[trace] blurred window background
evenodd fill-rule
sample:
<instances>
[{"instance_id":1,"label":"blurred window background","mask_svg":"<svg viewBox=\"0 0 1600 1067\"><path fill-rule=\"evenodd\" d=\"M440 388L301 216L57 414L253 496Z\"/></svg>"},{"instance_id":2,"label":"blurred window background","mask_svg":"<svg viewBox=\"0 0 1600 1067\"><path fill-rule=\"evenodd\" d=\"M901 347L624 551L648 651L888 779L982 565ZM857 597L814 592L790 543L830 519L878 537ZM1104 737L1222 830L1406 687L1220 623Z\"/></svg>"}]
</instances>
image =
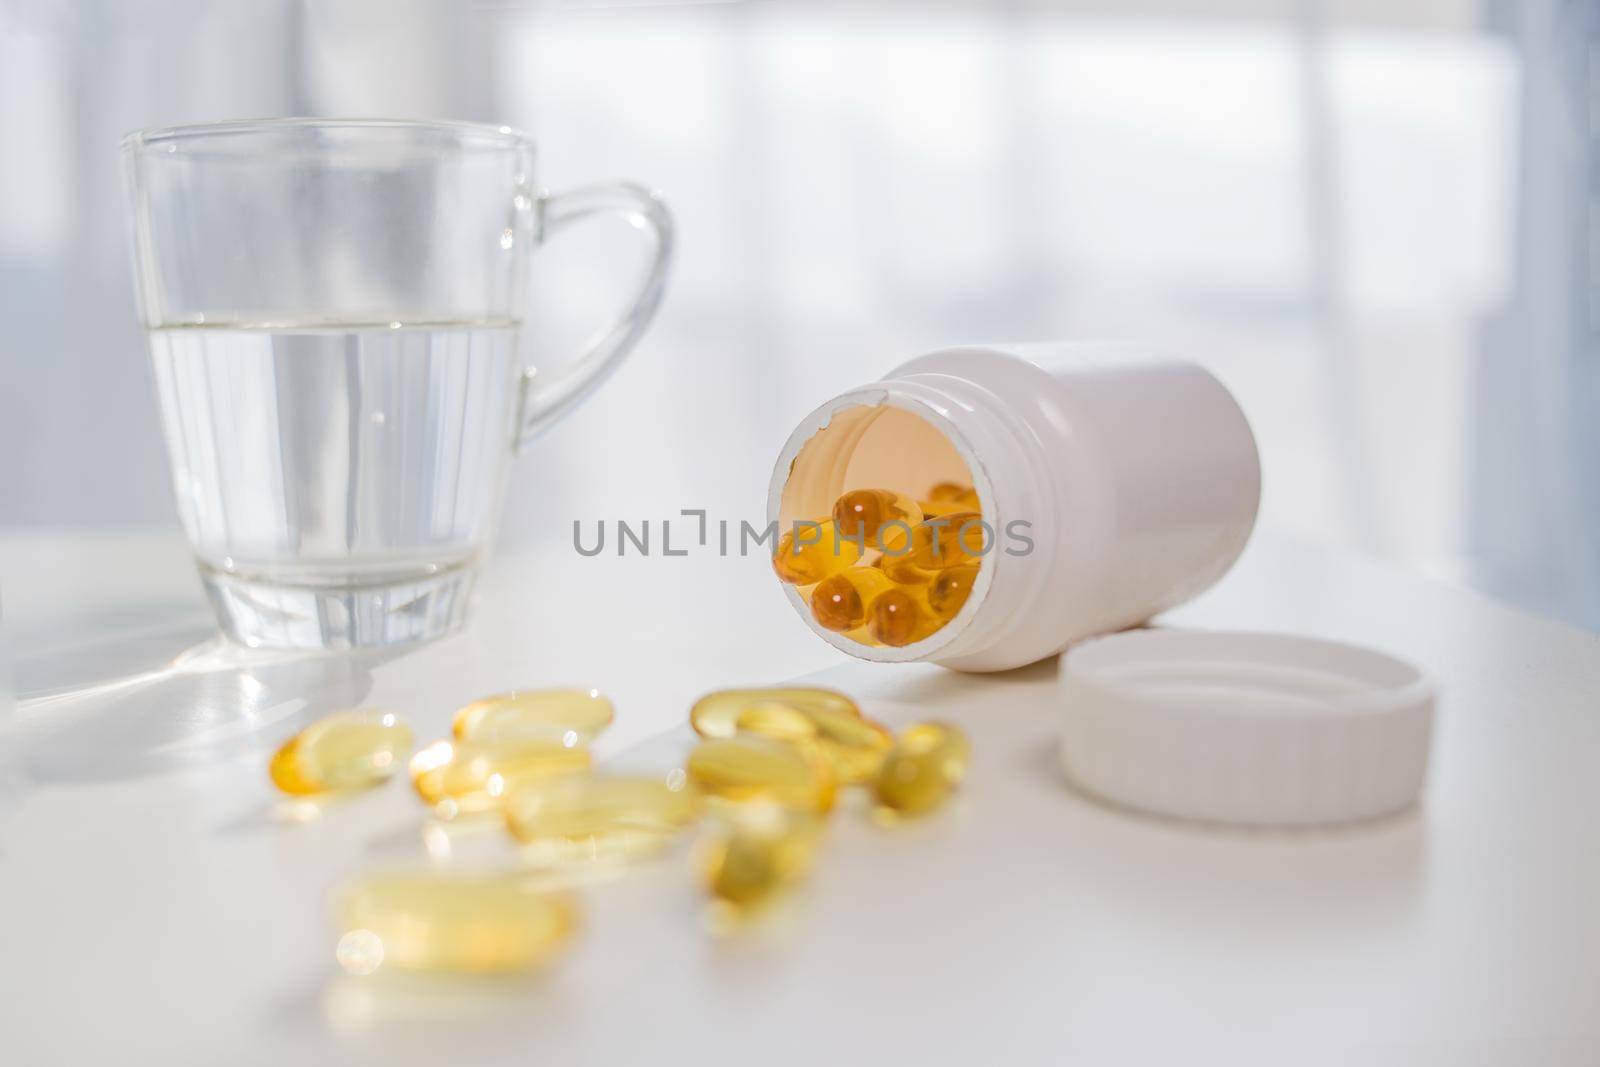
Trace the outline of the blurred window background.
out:
<instances>
[{"instance_id":1,"label":"blurred window background","mask_svg":"<svg viewBox=\"0 0 1600 1067\"><path fill-rule=\"evenodd\" d=\"M538 137L542 185L631 176L661 188L681 224L681 250L661 316L630 365L515 469L502 540L567 544L574 519L667 517L696 506L729 517L761 517L771 461L796 419L825 398L932 347L965 342L1112 336L1144 340L1206 363L1235 391L1260 437L1266 477L1264 524L1386 558L1600 630L1600 369L1592 300L1596 234L1592 60L1600 9L1564 0L1220 0L1213 2L536 3L513 0L0 0L0 526L177 528L149 374L133 306L117 145L124 132L152 125L289 114L456 118L520 125ZM559 362L618 307L631 280L616 273L637 240L621 226L580 231L540 252L529 338L536 361Z\"/></svg>"}]
</instances>

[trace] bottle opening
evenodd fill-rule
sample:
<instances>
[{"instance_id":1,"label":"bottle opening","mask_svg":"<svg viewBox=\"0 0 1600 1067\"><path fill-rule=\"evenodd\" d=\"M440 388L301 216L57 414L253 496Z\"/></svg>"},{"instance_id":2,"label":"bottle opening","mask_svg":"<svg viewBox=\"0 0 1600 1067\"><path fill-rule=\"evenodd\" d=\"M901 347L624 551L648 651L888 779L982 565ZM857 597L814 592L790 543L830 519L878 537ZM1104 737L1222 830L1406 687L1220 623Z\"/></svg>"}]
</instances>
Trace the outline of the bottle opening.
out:
<instances>
[{"instance_id":1,"label":"bottle opening","mask_svg":"<svg viewBox=\"0 0 1600 1067\"><path fill-rule=\"evenodd\" d=\"M779 462L771 506L779 521L779 541L773 565L796 607L828 642L859 658L890 661L920 659L944 645L962 629L986 591L996 530L984 518L988 488L964 441L931 410L919 411L913 402L871 388L818 411L796 431Z\"/></svg>"}]
</instances>

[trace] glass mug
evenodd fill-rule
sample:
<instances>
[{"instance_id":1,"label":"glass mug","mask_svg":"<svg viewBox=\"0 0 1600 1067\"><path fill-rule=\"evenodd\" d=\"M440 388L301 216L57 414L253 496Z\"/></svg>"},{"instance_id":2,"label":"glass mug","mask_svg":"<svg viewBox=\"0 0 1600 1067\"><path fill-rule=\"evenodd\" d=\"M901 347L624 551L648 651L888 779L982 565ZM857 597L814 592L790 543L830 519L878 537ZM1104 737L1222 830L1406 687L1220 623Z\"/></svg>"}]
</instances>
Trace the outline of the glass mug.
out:
<instances>
[{"instance_id":1,"label":"glass mug","mask_svg":"<svg viewBox=\"0 0 1600 1067\"><path fill-rule=\"evenodd\" d=\"M671 217L656 195L621 182L550 196L533 185L533 142L508 128L458 123L290 119L165 128L132 133L123 143L139 294L181 518L223 632L246 646L319 649L387 645L435 637L465 621L475 574L493 538L510 458L616 369L659 304L672 247ZM519 350L530 251L571 222L596 215L622 216L654 238L654 259L629 310L573 363L548 376L523 367Z\"/></svg>"}]
</instances>

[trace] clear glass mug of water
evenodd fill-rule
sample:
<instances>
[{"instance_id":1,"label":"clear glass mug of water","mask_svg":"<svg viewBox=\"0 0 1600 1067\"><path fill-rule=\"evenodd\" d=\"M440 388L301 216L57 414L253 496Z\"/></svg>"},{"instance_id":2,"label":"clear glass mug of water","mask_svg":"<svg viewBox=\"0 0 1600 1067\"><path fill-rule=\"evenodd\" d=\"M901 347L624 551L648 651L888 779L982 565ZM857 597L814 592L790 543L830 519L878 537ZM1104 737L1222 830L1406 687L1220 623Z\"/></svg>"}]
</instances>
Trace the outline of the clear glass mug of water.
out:
<instances>
[{"instance_id":1,"label":"clear glass mug of water","mask_svg":"<svg viewBox=\"0 0 1600 1067\"><path fill-rule=\"evenodd\" d=\"M604 379L637 340L660 300L672 244L671 220L659 198L637 186L618 183L549 196L534 185L532 142L508 128L452 123L345 120L272 120L146 130L124 140L136 275L180 514L224 633L249 647L328 648L389 645L434 637L464 622L475 574L493 538L510 457ZM653 239L654 259L629 310L575 362L539 377L522 365L519 342L532 250L571 221L595 215L624 216Z\"/></svg>"}]
</instances>

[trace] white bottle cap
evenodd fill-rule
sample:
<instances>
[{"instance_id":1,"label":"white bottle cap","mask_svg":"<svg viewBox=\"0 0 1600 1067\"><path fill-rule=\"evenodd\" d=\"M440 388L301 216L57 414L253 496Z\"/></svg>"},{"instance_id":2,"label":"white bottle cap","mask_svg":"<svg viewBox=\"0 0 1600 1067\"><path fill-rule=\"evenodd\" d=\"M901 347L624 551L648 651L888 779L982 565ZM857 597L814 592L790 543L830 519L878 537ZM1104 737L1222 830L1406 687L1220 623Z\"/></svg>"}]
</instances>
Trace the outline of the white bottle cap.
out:
<instances>
[{"instance_id":1,"label":"white bottle cap","mask_svg":"<svg viewBox=\"0 0 1600 1067\"><path fill-rule=\"evenodd\" d=\"M1061 658L1061 756L1068 778L1087 791L1128 807L1181 818L1262 825L1303 825L1364 819L1400 810L1414 803L1425 777L1434 700L1431 685L1418 669L1384 654L1356 646L1296 636L1175 630L1144 630L1117 634L1080 644Z\"/></svg>"}]
</instances>

